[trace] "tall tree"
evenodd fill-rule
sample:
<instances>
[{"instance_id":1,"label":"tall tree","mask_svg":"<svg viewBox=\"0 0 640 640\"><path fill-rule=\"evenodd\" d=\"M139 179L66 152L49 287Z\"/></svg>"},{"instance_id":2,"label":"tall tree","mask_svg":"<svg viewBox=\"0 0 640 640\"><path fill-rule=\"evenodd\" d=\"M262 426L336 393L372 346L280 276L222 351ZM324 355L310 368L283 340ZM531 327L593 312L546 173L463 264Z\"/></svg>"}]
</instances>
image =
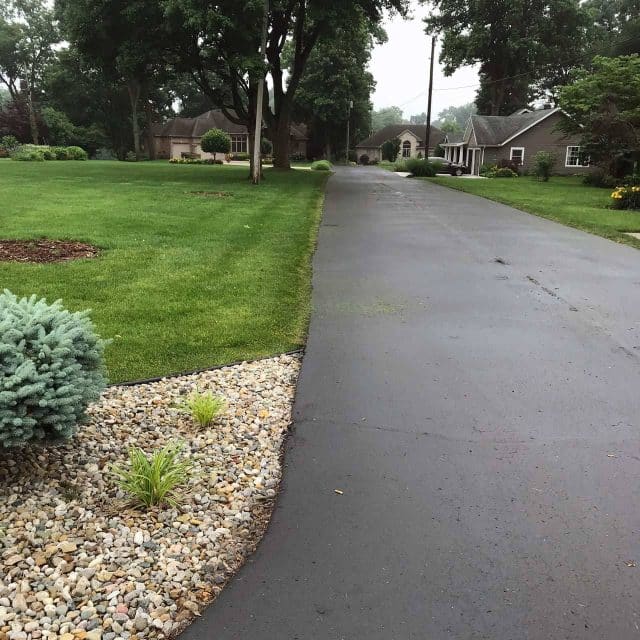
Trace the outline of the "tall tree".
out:
<instances>
[{"instance_id":1,"label":"tall tree","mask_svg":"<svg viewBox=\"0 0 640 640\"><path fill-rule=\"evenodd\" d=\"M371 26L364 20L339 28L330 37L326 36L320 40L310 56L299 86L294 103L293 117L310 125L312 148L330 159L332 154L343 155L346 147L347 117L350 124L349 130L350 134L349 148L353 150L358 142L369 135L371 127L371 107L370 96L375 84L372 74L367 71L374 42L383 42L387 35L381 30Z\"/></svg>"},{"instance_id":2,"label":"tall tree","mask_svg":"<svg viewBox=\"0 0 640 640\"><path fill-rule=\"evenodd\" d=\"M38 89L44 70L54 55L54 45L60 40L53 12L44 0L6 0L0 11L0 78L9 91L14 101L24 100L28 111L30 132L33 143L37 144L39 140L38 116L37 111Z\"/></svg>"},{"instance_id":3,"label":"tall tree","mask_svg":"<svg viewBox=\"0 0 640 640\"><path fill-rule=\"evenodd\" d=\"M404 118L402 109L396 106L390 106L374 111L372 115L372 127L373 131L377 131L387 126L394 124L402 124L407 122Z\"/></svg>"},{"instance_id":4,"label":"tall tree","mask_svg":"<svg viewBox=\"0 0 640 640\"><path fill-rule=\"evenodd\" d=\"M445 123L453 123L453 126L447 127L451 131L457 131L464 130L466 126L470 116L476 113L477 109L474 102L470 102L459 106L450 106L440 111L437 117L436 126L444 130Z\"/></svg>"},{"instance_id":5,"label":"tall tree","mask_svg":"<svg viewBox=\"0 0 640 640\"><path fill-rule=\"evenodd\" d=\"M584 6L589 15L593 25L592 32L592 43L591 51L592 55L629 55L635 53L640 53L640 0L587 0Z\"/></svg>"},{"instance_id":6,"label":"tall tree","mask_svg":"<svg viewBox=\"0 0 640 640\"><path fill-rule=\"evenodd\" d=\"M625 157L636 163L640 160L640 55L609 58L596 56L591 69L574 72L573 82L559 89L560 105L567 116L563 124L564 130L581 136L583 149L593 162L600 165L613 175L618 174L619 159Z\"/></svg>"},{"instance_id":7,"label":"tall tree","mask_svg":"<svg viewBox=\"0 0 640 640\"><path fill-rule=\"evenodd\" d=\"M141 123L145 114L151 120L150 94L164 81L163 74L166 70L165 53L168 39L162 5L155 0L56 0L56 6L66 38L77 48L84 58L92 63L109 81L122 83L126 87L130 106L130 118L134 150L138 156L141 152Z\"/></svg>"},{"instance_id":8,"label":"tall tree","mask_svg":"<svg viewBox=\"0 0 640 640\"><path fill-rule=\"evenodd\" d=\"M590 19L578 0L495 0L491 2L464 2L460 0L430 0L436 10L425 20L428 33L441 33L443 37L440 58L445 67L445 73L449 75L462 66L479 64L481 85L476 102L479 112L492 115L505 114L527 105L535 94L535 86L560 72L559 63L576 59L576 50L585 41Z\"/></svg>"},{"instance_id":9,"label":"tall tree","mask_svg":"<svg viewBox=\"0 0 640 640\"><path fill-rule=\"evenodd\" d=\"M258 78L266 73L271 76L269 86L270 95L264 106L264 115L269 137L273 141L274 165L281 168L290 168L289 152L290 128L295 97L311 54L318 41L364 17L373 25L380 24L385 9L406 12L407 0L287 0L271 0L268 19L267 62L266 68L258 55L262 16L262 2L258 0L212 2L208 0L166 0L171 20L182 25L184 33L175 36L173 42L183 49L178 54L179 60L190 68L205 92L226 111L227 115L250 127L255 109L255 94ZM292 52L289 57L285 50L290 47Z\"/></svg>"}]
</instances>

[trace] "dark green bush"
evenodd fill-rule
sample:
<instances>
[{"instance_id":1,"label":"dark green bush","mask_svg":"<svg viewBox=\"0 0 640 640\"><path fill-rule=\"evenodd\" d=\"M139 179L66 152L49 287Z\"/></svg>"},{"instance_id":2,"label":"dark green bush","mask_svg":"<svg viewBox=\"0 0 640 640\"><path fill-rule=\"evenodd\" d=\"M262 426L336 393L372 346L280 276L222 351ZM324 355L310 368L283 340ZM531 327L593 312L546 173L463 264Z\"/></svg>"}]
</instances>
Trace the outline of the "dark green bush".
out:
<instances>
[{"instance_id":1,"label":"dark green bush","mask_svg":"<svg viewBox=\"0 0 640 640\"><path fill-rule=\"evenodd\" d=\"M514 178L518 177L518 173L514 171L508 167L503 167L495 170L493 177L498 178Z\"/></svg>"},{"instance_id":2,"label":"dark green bush","mask_svg":"<svg viewBox=\"0 0 640 640\"><path fill-rule=\"evenodd\" d=\"M98 399L105 385L103 362L104 343L96 334L86 312L71 313L63 308L59 300L51 305L35 296L20 299L6 290L0 296L0 448L14 447L38 441L52 441L70 438L84 418L87 405Z\"/></svg>"},{"instance_id":3,"label":"dark green bush","mask_svg":"<svg viewBox=\"0 0 640 640\"><path fill-rule=\"evenodd\" d=\"M331 171L332 167L331 163L326 160L319 160L312 163L310 168L314 171Z\"/></svg>"},{"instance_id":4,"label":"dark green bush","mask_svg":"<svg viewBox=\"0 0 640 640\"><path fill-rule=\"evenodd\" d=\"M584 185L601 188L615 188L621 181L601 170L598 170L584 175L582 180Z\"/></svg>"},{"instance_id":5,"label":"dark green bush","mask_svg":"<svg viewBox=\"0 0 640 640\"><path fill-rule=\"evenodd\" d=\"M37 145L26 144L19 147L10 154L11 160L22 161L45 161L45 147Z\"/></svg>"},{"instance_id":6,"label":"dark green bush","mask_svg":"<svg viewBox=\"0 0 640 640\"><path fill-rule=\"evenodd\" d=\"M52 151L55 155L55 160L69 160L69 153L67 147L52 147Z\"/></svg>"},{"instance_id":7,"label":"dark green bush","mask_svg":"<svg viewBox=\"0 0 640 640\"><path fill-rule=\"evenodd\" d=\"M392 162L395 162L398 156L401 147L401 143L399 139L395 137L395 139L388 140L383 143L381 149L382 159Z\"/></svg>"},{"instance_id":8,"label":"dark green bush","mask_svg":"<svg viewBox=\"0 0 640 640\"><path fill-rule=\"evenodd\" d=\"M426 159L412 158L406 159L406 170L410 172L415 177L434 177L436 174L436 167Z\"/></svg>"}]
</instances>

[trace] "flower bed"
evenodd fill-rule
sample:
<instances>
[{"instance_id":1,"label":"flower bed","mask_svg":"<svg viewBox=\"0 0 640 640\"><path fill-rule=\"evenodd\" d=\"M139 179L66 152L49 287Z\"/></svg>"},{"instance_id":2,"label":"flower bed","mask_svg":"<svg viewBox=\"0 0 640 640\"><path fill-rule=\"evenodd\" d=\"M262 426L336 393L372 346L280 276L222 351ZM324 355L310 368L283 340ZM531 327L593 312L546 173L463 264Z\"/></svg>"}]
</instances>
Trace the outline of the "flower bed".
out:
<instances>
[{"instance_id":1,"label":"flower bed","mask_svg":"<svg viewBox=\"0 0 640 640\"><path fill-rule=\"evenodd\" d=\"M619 186L612 192L611 197L613 201L613 208L618 209L640 209L640 186Z\"/></svg>"},{"instance_id":2,"label":"flower bed","mask_svg":"<svg viewBox=\"0 0 640 640\"><path fill-rule=\"evenodd\" d=\"M280 449L289 425L299 357L283 356L138 386L109 388L90 410L90 420L67 445L0 453L0 639L17 640L53 638L60 640L101 640L163 638L175 633L215 597L258 542L267 524L280 479ZM191 465L188 482L175 507L137 509L118 488L111 470L114 464L126 467L129 447L138 446L148 453L176 440L182 441ZM226 398L228 410L209 428L198 427L180 407L189 393L197 387Z\"/></svg>"}]
</instances>

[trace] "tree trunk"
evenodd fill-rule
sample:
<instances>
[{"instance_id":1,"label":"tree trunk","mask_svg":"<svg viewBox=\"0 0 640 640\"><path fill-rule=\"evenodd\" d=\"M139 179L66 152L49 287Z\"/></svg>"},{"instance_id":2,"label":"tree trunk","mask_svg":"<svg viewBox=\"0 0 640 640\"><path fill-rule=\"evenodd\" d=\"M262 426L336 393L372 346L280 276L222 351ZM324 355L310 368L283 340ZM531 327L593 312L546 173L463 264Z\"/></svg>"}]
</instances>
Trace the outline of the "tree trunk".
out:
<instances>
[{"instance_id":1,"label":"tree trunk","mask_svg":"<svg viewBox=\"0 0 640 640\"><path fill-rule=\"evenodd\" d=\"M273 162L274 168L285 169L290 169L290 118L282 113L274 128L274 133L272 141L273 147Z\"/></svg>"},{"instance_id":2,"label":"tree trunk","mask_svg":"<svg viewBox=\"0 0 640 640\"><path fill-rule=\"evenodd\" d=\"M141 155L140 138L140 130L138 118L138 106L140 95L140 86L138 82L134 80L130 80L127 84L131 107L132 121L132 130L135 154L138 159Z\"/></svg>"},{"instance_id":3,"label":"tree trunk","mask_svg":"<svg viewBox=\"0 0 640 640\"><path fill-rule=\"evenodd\" d=\"M39 134L33 98L33 94L30 84L27 88L27 103L29 116L30 134L31 132L32 141L34 145L38 145L39 141Z\"/></svg>"},{"instance_id":4,"label":"tree trunk","mask_svg":"<svg viewBox=\"0 0 640 640\"><path fill-rule=\"evenodd\" d=\"M153 114L150 102L147 99L144 106L146 119L146 132L147 144L146 144L148 153L151 160L156 160L156 155L155 142L153 134Z\"/></svg>"}]
</instances>

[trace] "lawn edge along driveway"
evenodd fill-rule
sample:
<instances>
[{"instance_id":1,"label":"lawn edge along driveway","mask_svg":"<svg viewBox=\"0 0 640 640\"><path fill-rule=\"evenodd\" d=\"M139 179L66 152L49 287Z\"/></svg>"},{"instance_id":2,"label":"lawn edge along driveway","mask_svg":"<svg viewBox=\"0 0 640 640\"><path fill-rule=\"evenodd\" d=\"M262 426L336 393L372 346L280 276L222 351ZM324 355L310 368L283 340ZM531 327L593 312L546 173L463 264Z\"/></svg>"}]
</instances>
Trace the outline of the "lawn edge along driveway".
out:
<instances>
[{"instance_id":1,"label":"lawn edge along driveway","mask_svg":"<svg viewBox=\"0 0 640 640\"><path fill-rule=\"evenodd\" d=\"M0 173L0 237L10 239L48 238L84 241L101 249L97 258L50 264L0 263L0 284L20 296L38 295L52 301L60 298L71 311L88 309L101 337L112 340L105 351L109 378L113 383L166 376L232 362L267 357L301 348L305 343L311 309L311 264L321 217L327 175L315 172L266 170L263 184L254 187L247 179L247 167L178 165L161 162L128 163L112 161L27 163L4 161Z\"/></svg>"},{"instance_id":2,"label":"lawn edge along driveway","mask_svg":"<svg viewBox=\"0 0 640 640\"><path fill-rule=\"evenodd\" d=\"M604 189L583 185L580 177L554 177L545 183L528 176L523 176L516 179L472 179L448 177L422 178L425 180L449 188L485 198L549 220L640 249L640 241L624 233L640 231L640 212L614 210L609 207L611 189Z\"/></svg>"}]
</instances>

